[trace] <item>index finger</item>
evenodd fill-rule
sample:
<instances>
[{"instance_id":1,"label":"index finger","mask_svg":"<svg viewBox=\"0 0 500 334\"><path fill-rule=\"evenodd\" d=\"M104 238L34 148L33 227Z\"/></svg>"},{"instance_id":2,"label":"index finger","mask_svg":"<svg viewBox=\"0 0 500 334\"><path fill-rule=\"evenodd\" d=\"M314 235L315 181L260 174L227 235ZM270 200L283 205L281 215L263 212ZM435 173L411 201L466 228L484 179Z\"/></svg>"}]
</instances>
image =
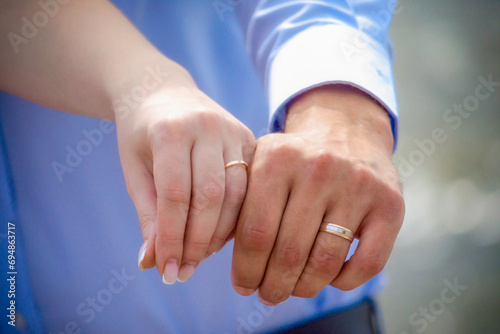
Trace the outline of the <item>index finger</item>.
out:
<instances>
[{"instance_id":1,"label":"index finger","mask_svg":"<svg viewBox=\"0 0 500 334\"><path fill-rule=\"evenodd\" d=\"M236 292L242 295L251 295L259 286L264 276L269 256L273 248L283 214L285 210L289 192L289 186L281 175L268 175L270 171L262 166L255 168L250 164L249 169L247 193L236 229L231 274L232 283Z\"/></svg>"},{"instance_id":2,"label":"index finger","mask_svg":"<svg viewBox=\"0 0 500 334\"><path fill-rule=\"evenodd\" d=\"M183 250L184 233L190 205L191 193L191 164L190 157L191 147L183 143L174 144L168 146L168 150L164 147L156 152L153 159L154 180L157 193L157 221L156 252L157 266L165 284L172 284L176 281Z\"/></svg>"}]
</instances>

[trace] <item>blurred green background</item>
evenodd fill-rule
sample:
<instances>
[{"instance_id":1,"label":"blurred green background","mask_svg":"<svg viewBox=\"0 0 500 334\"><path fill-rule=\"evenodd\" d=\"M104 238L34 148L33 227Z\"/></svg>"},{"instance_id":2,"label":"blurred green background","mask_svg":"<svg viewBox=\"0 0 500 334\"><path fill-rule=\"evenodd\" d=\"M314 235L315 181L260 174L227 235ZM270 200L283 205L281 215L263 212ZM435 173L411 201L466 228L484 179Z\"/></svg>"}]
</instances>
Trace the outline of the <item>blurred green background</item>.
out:
<instances>
[{"instance_id":1,"label":"blurred green background","mask_svg":"<svg viewBox=\"0 0 500 334\"><path fill-rule=\"evenodd\" d=\"M391 33L395 52L395 72L400 114L399 146L393 160L403 176L407 209L405 222L386 270L388 285L380 297L388 334L431 333L449 334L500 333L500 54L500 1L489 0L449 0L441 1L419 0L402 0L394 17ZM475 89L482 82L481 77L488 82L488 77L499 84L495 87ZM461 286L454 292L447 286L455 284Z\"/></svg>"}]
</instances>

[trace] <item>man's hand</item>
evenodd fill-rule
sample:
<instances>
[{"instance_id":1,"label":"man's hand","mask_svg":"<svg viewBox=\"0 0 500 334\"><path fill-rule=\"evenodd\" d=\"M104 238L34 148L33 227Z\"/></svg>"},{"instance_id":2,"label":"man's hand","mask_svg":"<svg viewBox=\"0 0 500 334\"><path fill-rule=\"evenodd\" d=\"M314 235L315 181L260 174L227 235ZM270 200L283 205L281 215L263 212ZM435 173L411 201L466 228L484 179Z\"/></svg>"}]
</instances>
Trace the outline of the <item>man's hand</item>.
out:
<instances>
[{"instance_id":1,"label":"man's hand","mask_svg":"<svg viewBox=\"0 0 500 334\"><path fill-rule=\"evenodd\" d=\"M232 268L232 284L240 295L250 295L258 289L258 296L263 303L274 306L292 296L312 298L328 285L344 290L350 290L362 285L381 271L388 259L404 217L404 204L399 177L391 160L393 141L389 116L378 103L357 89L345 86L324 86L312 90L298 97L290 106L287 118L285 133L267 135L258 140L255 154L249 169L249 185L236 231ZM333 223L352 230L360 241L356 253L345 263L350 245L349 241L331 234L318 231L322 222Z\"/></svg>"}]
</instances>

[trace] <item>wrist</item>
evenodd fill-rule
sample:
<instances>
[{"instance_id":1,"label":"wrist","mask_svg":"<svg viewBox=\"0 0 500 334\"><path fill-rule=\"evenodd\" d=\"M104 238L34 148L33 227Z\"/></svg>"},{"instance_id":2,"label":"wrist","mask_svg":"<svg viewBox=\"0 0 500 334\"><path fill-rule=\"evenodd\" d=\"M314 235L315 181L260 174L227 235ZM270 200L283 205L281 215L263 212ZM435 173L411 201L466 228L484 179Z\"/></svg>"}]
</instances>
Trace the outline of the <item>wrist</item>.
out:
<instances>
[{"instance_id":1,"label":"wrist","mask_svg":"<svg viewBox=\"0 0 500 334\"><path fill-rule=\"evenodd\" d=\"M298 96L289 104L285 128L285 133L296 133L313 132L316 136L321 135L338 140L350 140L363 141L392 155L394 143L389 113L375 99L359 89L351 86L334 84L316 87Z\"/></svg>"},{"instance_id":2,"label":"wrist","mask_svg":"<svg viewBox=\"0 0 500 334\"><path fill-rule=\"evenodd\" d=\"M135 61L133 65L122 67L127 69L127 71L120 71L119 75L110 75L106 82L110 82L106 87L108 99L113 111L113 120L124 117L130 112L135 110L150 96L161 89L181 87L196 88L196 84L188 71L178 64L161 55L160 56L142 61ZM126 73L125 77L122 73Z\"/></svg>"}]
</instances>

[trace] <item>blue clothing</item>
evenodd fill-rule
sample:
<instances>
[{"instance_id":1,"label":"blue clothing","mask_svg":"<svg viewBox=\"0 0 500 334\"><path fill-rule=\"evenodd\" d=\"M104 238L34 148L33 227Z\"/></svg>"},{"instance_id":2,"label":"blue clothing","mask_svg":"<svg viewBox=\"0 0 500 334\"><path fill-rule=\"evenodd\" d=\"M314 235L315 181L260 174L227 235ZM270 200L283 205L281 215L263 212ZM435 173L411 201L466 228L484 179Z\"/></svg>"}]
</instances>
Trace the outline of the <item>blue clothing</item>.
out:
<instances>
[{"instance_id":1,"label":"blue clothing","mask_svg":"<svg viewBox=\"0 0 500 334\"><path fill-rule=\"evenodd\" d=\"M188 282L165 287L157 270L140 271L137 267L137 254L142 238L134 206L127 193L119 159L114 124L96 119L57 112L2 93L0 97L0 117L17 206L18 227L23 232L27 268L24 274L29 276L35 302L47 333L258 333L291 326L343 308L377 292L381 285L378 277L353 291L344 292L328 287L313 299L292 298L274 308L261 305L256 296L242 297L233 292L230 281L232 244L202 263ZM395 132L396 107L390 62L390 45L387 35L388 22L377 21L377 13L393 11L386 1L217 1L178 0L174 1L117 1L116 4L154 45L172 59L187 68L203 91L248 126L258 136L266 134L269 123L274 131L282 128L288 101L302 91L323 83L341 82L358 86L380 101L392 115Z\"/></svg>"},{"instance_id":2,"label":"blue clothing","mask_svg":"<svg viewBox=\"0 0 500 334\"><path fill-rule=\"evenodd\" d=\"M12 195L10 174L9 167L7 163L8 159L5 151L2 128L0 126L0 227L1 225L0 237L0 270L2 274L0 281L0 290L2 294L2 298L0 298L0 309L4 311L6 316L0 323L0 333L15 333L17 328L19 333L42 333L42 325L34 303L26 267L24 260L25 254L21 229L19 227L15 211L15 203Z\"/></svg>"}]
</instances>

